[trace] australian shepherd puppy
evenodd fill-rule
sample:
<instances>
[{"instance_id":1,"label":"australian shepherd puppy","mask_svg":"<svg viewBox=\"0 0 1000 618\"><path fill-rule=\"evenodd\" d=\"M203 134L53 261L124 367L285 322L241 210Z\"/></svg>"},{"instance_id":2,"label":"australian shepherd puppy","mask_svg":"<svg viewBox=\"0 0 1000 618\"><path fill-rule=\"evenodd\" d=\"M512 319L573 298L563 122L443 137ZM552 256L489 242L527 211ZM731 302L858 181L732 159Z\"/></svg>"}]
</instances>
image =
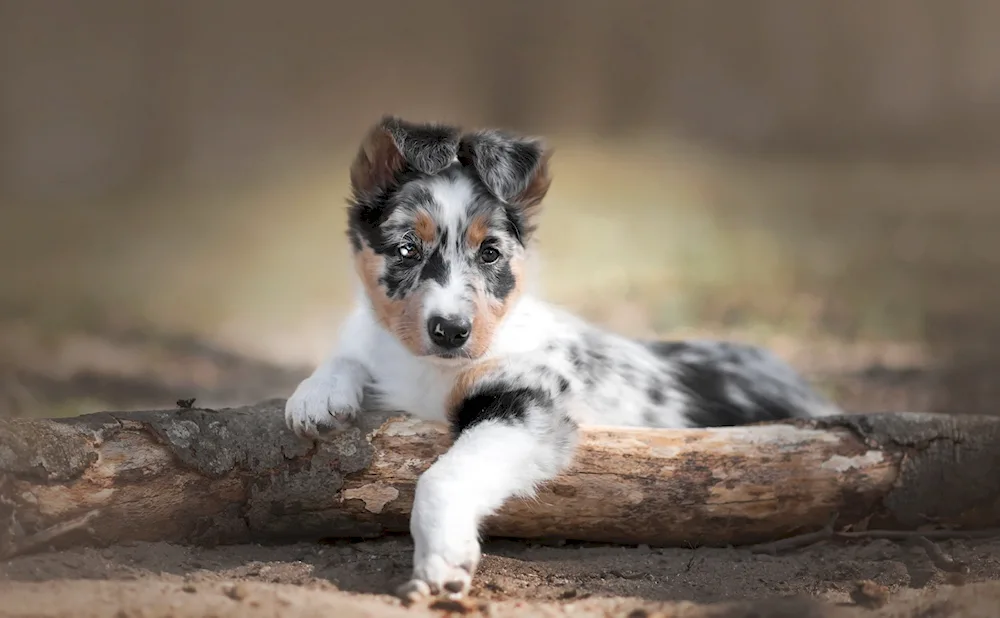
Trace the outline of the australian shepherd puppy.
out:
<instances>
[{"instance_id":1,"label":"australian shepherd puppy","mask_svg":"<svg viewBox=\"0 0 1000 618\"><path fill-rule=\"evenodd\" d=\"M298 435L312 438L347 427L363 409L401 410L425 420L449 424L455 442L418 480L410 523L414 546L412 578L399 591L406 597L465 594L480 560L479 523L512 497L530 497L536 487L558 475L572 460L579 425L591 424L659 428L711 427L837 413L837 408L814 391L794 370L764 350L738 343L637 341L597 328L526 293L528 265L538 213L549 186L549 151L542 141L497 130L466 132L451 126L412 123L386 116L364 138L350 171L349 236L358 287L356 303L330 356L295 391L286 403L286 422Z\"/></svg>"}]
</instances>

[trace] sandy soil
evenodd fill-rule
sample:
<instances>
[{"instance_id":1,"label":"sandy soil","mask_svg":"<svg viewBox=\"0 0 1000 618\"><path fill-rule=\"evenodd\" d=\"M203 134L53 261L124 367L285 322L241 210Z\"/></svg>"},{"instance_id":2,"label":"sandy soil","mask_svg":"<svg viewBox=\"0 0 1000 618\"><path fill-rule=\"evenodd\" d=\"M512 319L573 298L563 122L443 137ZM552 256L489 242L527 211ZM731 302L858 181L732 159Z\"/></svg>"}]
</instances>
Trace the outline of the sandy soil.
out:
<instances>
[{"instance_id":1,"label":"sandy soil","mask_svg":"<svg viewBox=\"0 0 1000 618\"><path fill-rule=\"evenodd\" d=\"M140 544L99 549L80 549L19 557L0 565L0 617L100 617L129 618L221 616L437 616L466 614L474 616L632 616L764 617L859 616L995 618L1000 612L1000 540L941 542L942 550L969 566L969 574L958 577L938 571L922 549L882 540L849 545L822 544L778 556L753 554L739 549L668 549L569 544L543 545L503 540L490 541L473 595L463 603L442 602L405 607L388 593L408 575L410 542L404 536L374 541L278 546L238 546L202 549L161 544ZM882 593L889 602L873 610L851 598L861 580L874 582L875 602Z\"/></svg>"}]
</instances>

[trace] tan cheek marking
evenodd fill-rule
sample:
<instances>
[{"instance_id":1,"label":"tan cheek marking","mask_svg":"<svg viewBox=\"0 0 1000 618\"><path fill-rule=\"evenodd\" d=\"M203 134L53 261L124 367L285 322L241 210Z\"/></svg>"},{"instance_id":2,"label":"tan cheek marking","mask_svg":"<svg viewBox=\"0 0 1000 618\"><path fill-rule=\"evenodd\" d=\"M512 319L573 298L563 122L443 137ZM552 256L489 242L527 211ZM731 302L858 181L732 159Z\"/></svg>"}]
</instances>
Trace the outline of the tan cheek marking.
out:
<instances>
[{"instance_id":1,"label":"tan cheek marking","mask_svg":"<svg viewBox=\"0 0 1000 618\"><path fill-rule=\"evenodd\" d=\"M433 244L437 235L437 225L429 213L421 209L416 215L414 222L415 230L418 237L426 244Z\"/></svg>"},{"instance_id":2,"label":"tan cheek marking","mask_svg":"<svg viewBox=\"0 0 1000 618\"><path fill-rule=\"evenodd\" d=\"M468 350L473 359L484 355L492 343L497 328L512 306L519 298L522 292L521 288L523 271L522 258L518 257L511 260L511 267L515 281L515 287L503 302L488 297L484 290L478 290L474 301L476 309L474 318L470 345Z\"/></svg>"},{"instance_id":3,"label":"tan cheek marking","mask_svg":"<svg viewBox=\"0 0 1000 618\"><path fill-rule=\"evenodd\" d=\"M368 247L363 247L355 256L355 267L367 294L372 304L378 319L384 327L391 329L393 323L397 320L400 310L398 306L386 296L379 284L379 278L384 269L384 259Z\"/></svg>"},{"instance_id":4,"label":"tan cheek marking","mask_svg":"<svg viewBox=\"0 0 1000 618\"><path fill-rule=\"evenodd\" d=\"M446 412L448 420L453 420L458 407L467 396L473 386L488 374L498 369L500 365L498 361L492 360L488 360L474 365L458 375L446 400Z\"/></svg>"},{"instance_id":5,"label":"tan cheek marking","mask_svg":"<svg viewBox=\"0 0 1000 618\"><path fill-rule=\"evenodd\" d=\"M363 247L355 256L355 267L367 295L371 302L378 320L384 327L396 336L405 347L415 354L423 354L423 346L420 328L421 302L421 294L413 294L403 300L395 301L387 297L379 282L379 278L384 269L384 259L368 247Z\"/></svg>"},{"instance_id":6,"label":"tan cheek marking","mask_svg":"<svg viewBox=\"0 0 1000 618\"><path fill-rule=\"evenodd\" d=\"M466 242L468 247L472 249L478 248L488 235L488 227L486 218L481 215L477 215L469 224L466 233Z\"/></svg>"},{"instance_id":7,"label":"tan cheek marking","mask_svg":"<svg viewBox=\"0 0 1000 618\"><path fill-rule=\"evenodd\" d=\"M422 291L410 295L402 301L396 303L402 308L392 331L401 342L415 355L421 355L425 353L422 334L423 324L421 320L422 311Z\"/></svg>"}]
</instances>

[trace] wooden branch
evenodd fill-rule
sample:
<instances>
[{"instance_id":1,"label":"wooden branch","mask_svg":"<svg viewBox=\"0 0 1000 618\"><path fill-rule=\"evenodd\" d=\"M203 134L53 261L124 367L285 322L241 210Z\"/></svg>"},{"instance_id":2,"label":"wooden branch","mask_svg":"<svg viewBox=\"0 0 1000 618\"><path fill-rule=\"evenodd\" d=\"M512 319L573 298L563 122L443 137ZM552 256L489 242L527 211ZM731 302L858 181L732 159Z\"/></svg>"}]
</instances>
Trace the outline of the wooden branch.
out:
<instances>
[{"instance_id":1,"label":"wooden branch","mask_svg":"<svg viewBox=\"0 0 1000 618\"><path fill-rule=\"evenodd\" d=\"M416 479L448 445L448 434L441 428L403 417L368 417L364 425L320 443L299 440L284 427L281 400L217 412L198 409L100 414L57 420L0 419L0 555L44 537L55 544L161 541L201 544L371 536L406 531ZM536 500L511 502L486 525L489 535L689 546L763 543L823 529L835 512L837 530L853 524L888 530L922 530L928 525L971 530L1000 526L1000 418L902 413L852 416L747 427L697 430L584 429L577 459L570 470L541 489ZM86 518L86 534L67 534L81 518Z\"/></svg>"}]
</instances>

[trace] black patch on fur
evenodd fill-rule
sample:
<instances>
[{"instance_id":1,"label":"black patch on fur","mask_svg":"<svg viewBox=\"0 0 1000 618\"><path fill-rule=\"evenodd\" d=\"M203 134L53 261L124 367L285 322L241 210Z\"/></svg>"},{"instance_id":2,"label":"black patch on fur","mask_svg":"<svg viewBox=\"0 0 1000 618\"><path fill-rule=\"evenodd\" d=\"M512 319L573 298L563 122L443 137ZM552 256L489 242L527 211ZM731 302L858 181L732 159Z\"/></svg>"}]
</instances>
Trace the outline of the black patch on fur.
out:
<instances>
[{"instance_id":1,"label":"black patch on fur","mask_svg":"<svg viewBox=\"0 0 1000 618\"><path fill-rule=\"evenodd\" d=\"M653 341L646 344L658 355L664 357L669 357L679 353L691 350L692 346L688 343L675 341Z\"/></svg>"},{"instance_id":2,"label":"black patch on fur","mask_svg":"<svg viewBox=\"0 0 1000 618\"><path fill-rule=\"evenodd\" d=\"M715 366L682 363L678 365L677 377L678 385L686 391L691 398L691 407L686 414L693 423L701 427L715 427L739 425L752 422L790 418L794 416L793 411L787 408L782 401L762 399L734 382L731 376L726 376ZM727 392L727 387L740 389L750 404L734 401Z\"/></svg>"},{"instance_id":3,"label":"black patch on fur","mask_svg":"<svg viewBox=\"0 0 1000 618\"><path fill-rule=\"evenodd\" d=\"M411 289L415 283L420 271L415 267L406 268L397 266L389 266L378 281L385 287L386 293L389 298L400 298L404 295L406 291Z\"/></svg>"},{"instance_id":4,"label":"black patch on fur","mask_svg":"<svg viewBox=\"0 0 1000 618\"><path fill-rule=\"evenodd\" d=\"M571 345L568 350L568 357L576 372L588 387L592 387L595 382L594 377L589 368L581 346Z\"/></svg>"},{"instance_id":5,"label":"black patch on fur","mask_svg":"<svg viewBox=\"0 0 1000 618\"><path fill-rule=\"evenodd\" d=\"M424 176L420 171L410 168L397 175L395 184L387 189L363 195L355 195L349 203L348 214L348 236L355 251L361 250L362 244L367 244L377 253L384 255L396 249L387 245L386 236L381 227L399 205L394 199L398 193L400 187Z\"/></svg>"},{"instance_id":6,"label":"black patch on fur","mask_svg":"<svg viewBox=\"0 0 1000 618\"><path fill-rule=\"evenodd\" d=\"M541 390L529 388L515 388L502 384L495 384L482 387L463 400L456 410L452 422L452 432L454 436L479 423L490 420L509 422L524 421L529 406L544 406L551 405L551 398Z\"/></svg>"},{"instance_id":7,"label":"black patch on fur","mask_svg":"<svg viewBox=\"0 0 1000 618\"><path fill-rule=\"evenodd\" d=\"M551 384L552 380L556 382L558 388L559 394L564 394L570 389L571 385L567 378L563 375L548 367L544 366L539 366L536 371L539 379L545 384Z\"/></svg>"},{"instance_id":8,"label":"black patch on fur","mask_svg":"<svg viewBox=\"0 0 1000 618\"><path fill-rule=\"evenodd\" d=\"M654 384L647 388L647 396L652 404L658 406L663 405L666 401L666 397L664 393L662 385Z\"/></svg>"},{"instance_id":9,"label":"black patch on fur","mask_svg":"<svg viewBox=\"0 0 1000 618\"><path fill-rule=\"evenodd\" d=\"M683 390L691 403L685 415L697 426L710 427L727 426L807 416L813 408L829 405L795 370L765 350L755 346L731 342L698 341L694 342L650 342L646 344L673 367L677 387Z\"/></svg>"},{"instance_id":10,"label":"black patch on fur","mask_svg":"<svg viewBox=\"0 0 1000 618\"><path fill-rule=\"evenodd\" d=\"M450 267L443 257L440 246L431 253L425 262L419 276L420 281L432 280L443 286L447 283Z\"/></svg>"},{"instance_id":11,"label":"black patch on fur","mask_svg":"<svg viewBox=\"0 0 1000 618\"><path fill-rule=\"evenodd\" d=\"M483 264L483 270L486 281L486 291L495 298L501 301L505 300L515 289L517 282L512 269L508 260L502 258L502 263L498 264Z\"/></svg>"},{"instance_id":12,"label":"black patch on fur","mask_svg":"<svg viewBox=\"0 0 1000 618\"><path fill-rule=\"evenodd\" d=\"M559 390L561 394L565 394L570 388L570 382L564 377L560 375L557 378L559 385Z\"/></svg>"},{"instance_id":13,"label":"black patch on fur","mask_svg":"<svg viewBox=\"0 0 1000 618\"><path fill-rule=\"evenodd\" d=\"M570 361L586 386L591 389L605 376L612 370L612 364L605 350L606 343L592 333L586 333L579 344L571 346L568 353Z\"/></svg>"}]
</instances>

